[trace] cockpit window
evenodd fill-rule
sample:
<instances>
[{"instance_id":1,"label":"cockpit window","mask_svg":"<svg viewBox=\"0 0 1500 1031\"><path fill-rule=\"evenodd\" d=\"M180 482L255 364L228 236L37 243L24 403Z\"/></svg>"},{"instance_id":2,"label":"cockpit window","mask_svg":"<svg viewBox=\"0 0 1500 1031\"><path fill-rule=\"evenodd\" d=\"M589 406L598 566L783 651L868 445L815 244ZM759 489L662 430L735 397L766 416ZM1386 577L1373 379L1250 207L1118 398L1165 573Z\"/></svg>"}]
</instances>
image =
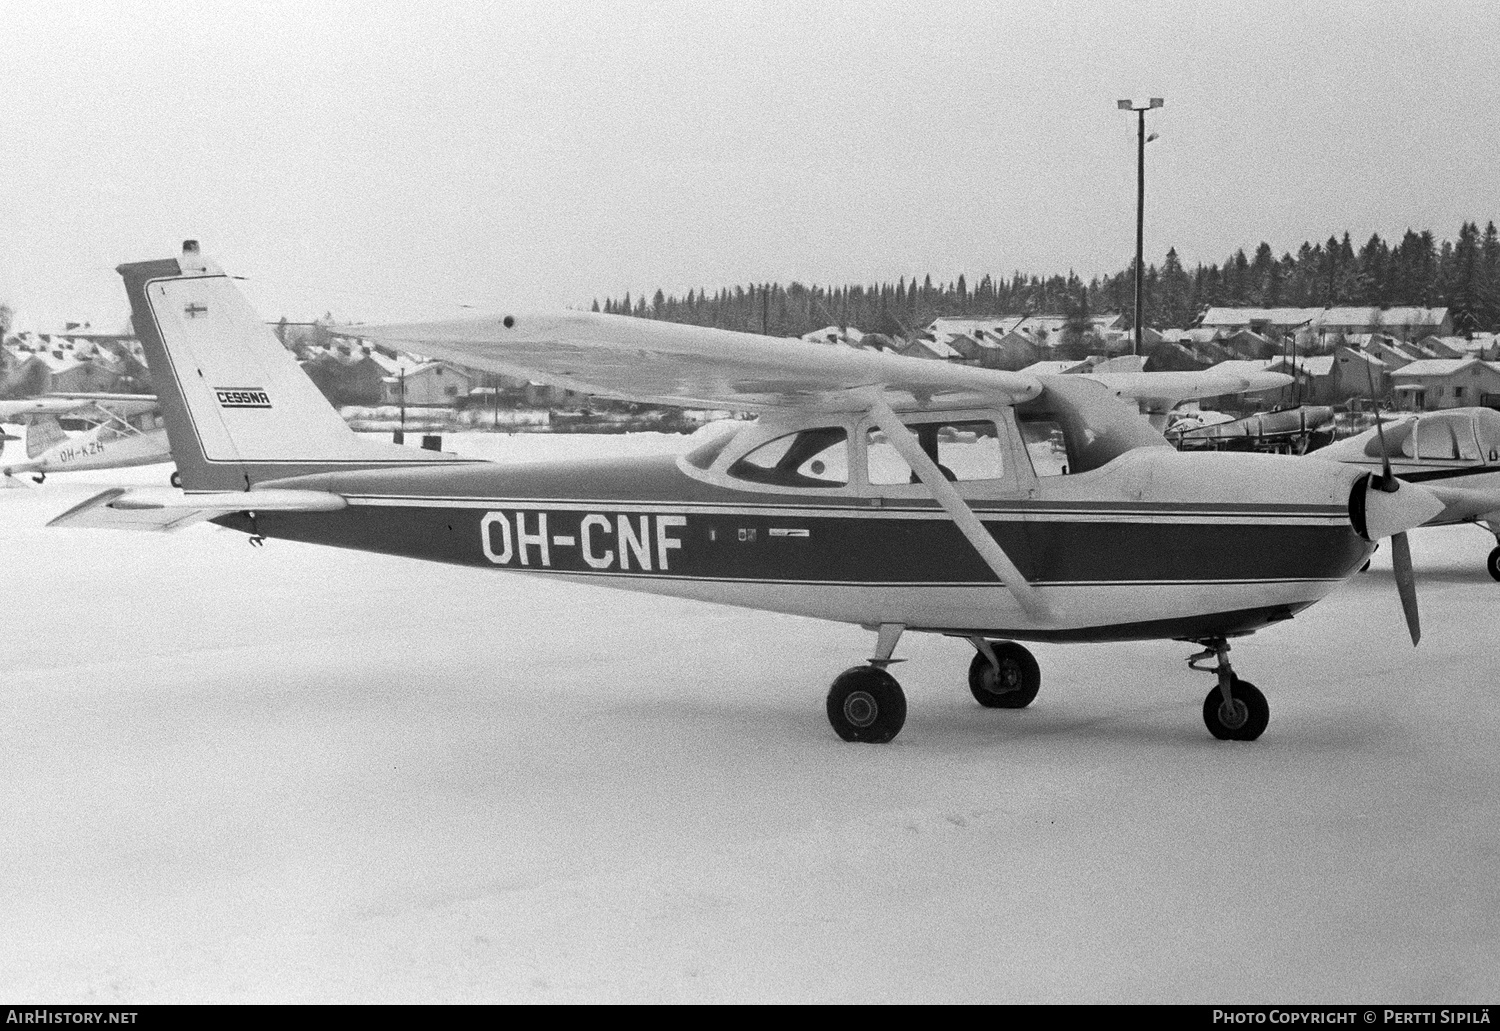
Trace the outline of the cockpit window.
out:
<instances>
[{"instance_id":1,"label":"cockpit window","mask_svg":"<svg viewBox=\"0 0 1500 1031\"><path fill-rule=\"evenodd\" d=\"M824 488L844 486L848 483L848 437L844 427L827 427L788 434L761 445L734 463L727 472L732 477L760 484L793 487Z\"/></svg>"},{"instance_id":2,"label":"cockpit window","mask_svg":"<svg viewBox=\"0 0 1500 1031\"><path fill-rule=\"evenodd\" d=\"M1474 423L1483 458L1488 462L1500 462L1500 413L1489 409L1481 409L1474 412Z\"/></svg>"},{"instance_id":3,"label":"cockpit window","mask_svg":"<svg viewBox=\"0 0 1500 1031\"><path fill-rule=\"evenodd\" d=\"M1046 413L1028 413L1018 416L1018 422L1025 448L1038 478L1068 474L1068 460L1065 436L1060 422Z\"/></svg>"},{"instance_id":4,"label":"cockpit window","mask_svg":"<svg viewBox=\"0 0 1500 1031\"><path fill-rule=\"evenodd\" d=\"M1441 414L1421 417L1414 435L1416 443L1416 457L1420 459L1445 460L1477 460L1479 456L1469 418L1463 414Z\"/></svg>"},{"instance_id":5,"label":"cockpit window","mask_svg":"<svg viewBox=\"0 0 1500 1031\"><path fill-rule=\"evenodd\" d=\"M987 420L965 420L949 422L938 421L917 423L908 426L922 448L949 480L960 481L999 479L1004 476L1003 452L995 423ZM880 429L870 428L866 443L868 481L876 486L919 482L918 478Z\"/></svg>"}]
</instances>

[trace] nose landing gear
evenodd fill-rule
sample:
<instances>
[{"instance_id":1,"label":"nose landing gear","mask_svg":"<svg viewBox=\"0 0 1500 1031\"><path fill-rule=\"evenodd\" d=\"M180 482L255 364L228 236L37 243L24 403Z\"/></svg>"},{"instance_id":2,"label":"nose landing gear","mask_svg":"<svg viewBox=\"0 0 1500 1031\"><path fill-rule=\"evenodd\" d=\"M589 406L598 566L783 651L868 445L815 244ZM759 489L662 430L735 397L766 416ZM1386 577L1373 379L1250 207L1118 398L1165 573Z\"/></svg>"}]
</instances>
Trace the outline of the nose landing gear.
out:
<instances>
[{"instance_id":1,"label":"nose landing gear","mask_svg":"<svg viewBox=\"0 0 1500 1031\"><path fill-rule=\"evenodd\" d=\"M991 708L1024 708L1035 699L1041 685L1041 675L1038 663L1030 651L1018 643L1009 641L990 641L978 636L969 639L977 651L969 670L968 681L971 692L980 705Z\"/></svg>"},{"instance_id":2,"label":"nose landing gear","mask_svg":"<svg viewBox=\"0 0 1500 1031\"><path fill-rule=\"evenodd\" d=\"M1206 695L1204 702L1204 720L1211 734L1217 739L1249 741L1257 739L1264 732L1269 720L1269 705L1264 695L1252 684L1237 677L1228 659L1229 645L1224 637L1201 640L1206 649L1187 659L1190 669L1217 674L1218 685ZM1211 667L1200 664L1212 659L1218 664Z\"/></svg>"}]
</instances>

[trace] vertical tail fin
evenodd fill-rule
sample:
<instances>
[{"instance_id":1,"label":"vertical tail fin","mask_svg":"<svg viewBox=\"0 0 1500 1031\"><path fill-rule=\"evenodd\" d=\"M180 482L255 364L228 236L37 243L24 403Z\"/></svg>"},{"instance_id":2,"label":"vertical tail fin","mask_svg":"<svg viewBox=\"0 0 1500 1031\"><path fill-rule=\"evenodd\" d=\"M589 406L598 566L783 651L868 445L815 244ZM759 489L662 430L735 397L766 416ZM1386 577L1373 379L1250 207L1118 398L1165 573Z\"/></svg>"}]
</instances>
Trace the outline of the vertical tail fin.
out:
<instances>
[{"instance_id":1,"label":"vertical tail fin","mask_svg":"<svg viewBox=\"0 0 1500 1031\"><path fill-rule=\"evenodd\" d=\"M33 416L29 421L25 437L27 457L33 459L67 439L67 435L54 415Z\"/></svg>"},{"instance_id":2,"label":"vertical tail fin","mask_svg":"<svg viewBox=\"0 0 1500 1031\"><path fill-rule=\"evenodd\" d=\"M329 470L450 460L454 457L370 441L354 434L246 301L232 279L198 253L196 241L186 241L181 259L125 264L116 269L124 279L136 331L145 352L184 489L191 491L243 490L260 481Z\"/></svg>"}]
</instances>

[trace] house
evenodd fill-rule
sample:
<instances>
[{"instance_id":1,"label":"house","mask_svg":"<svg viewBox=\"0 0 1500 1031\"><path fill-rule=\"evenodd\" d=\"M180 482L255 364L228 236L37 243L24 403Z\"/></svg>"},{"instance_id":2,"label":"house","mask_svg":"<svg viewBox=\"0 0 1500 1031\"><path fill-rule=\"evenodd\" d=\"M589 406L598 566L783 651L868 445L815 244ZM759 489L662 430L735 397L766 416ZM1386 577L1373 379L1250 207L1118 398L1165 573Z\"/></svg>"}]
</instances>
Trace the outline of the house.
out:
<instances>
[{"instance_id":1,"label":"house","mask_svg":"<svg viewBox=\"0 0 1500 1031\"><path fill-rule=\"evenodd\" d=\"M1257 308L1210 307L1199 322L1202 328L1230 332L1240 329L1250 329L1261 334L1276 337L1293 334L1326 344L1341 335L1381 332L1406 340L1432 335L1451 335L1452 322L1447 308L1343 306L1320 308L1299 307Z\"/></svg>"},{"instance_id":2,"label":"house","mask_svg":"<svg viewBox=\"0 0 1500 1031\"><path fill-rule=\"evenodd\" d=\"M998 338L992 338L981 342L984 348L978 362L981 367L1007 371L1015 371L1039 361L1048 353L1027 335L1012 331Z\"/></svg>"},{"instance_id":3,"label":"house","mask_svg":"<svg viewBox=\"0 0 1500 1031\"><path fill-rule=\"evenodd\" d=\"M1473 406L1500 407L1500 362L1487 362L1474 358L1459 359L1426 359L1412 362L1390 373L1398 406L1416 411Z\"/></svg>"},{"instance_id":4,"label":"house","mask_svg":"<svg viewBox=\"0 0 1500 1031\"><path fill-rule=\"evenodd\" d=\"M857 328L831 325L805 334L800 339L804 341L823 344L833 344L857 347L865 334Z\"/></svg>"},{"instance_id":5,"label":"house","mask_svg":"<svg viewBox=\"0 0 1500 1031\"><path fill-rule=\"evenodd\" d=\"M1333 372L1336 362L1334 355L1315 355L1272 359L1266 366L1267 371L1278 372L1293 376L1294 383L1278 392L1275 399L1277 404L1306 404L1329 405L1334 403L1334 387Z\"/></svg>"},{"instance_id":6,"label":"house","mask_svg":"<svg viewBox=\"0 0 1500 1031\"><path fill-rule=\"evenodd\" d=\"M1388 370L1402 367L1424 357L1423 355L1412 350L1412 345L1404 345L1385 335L1374 335L1361 350L1380 359L1386 366Z\"/></svg>"},{"instance_id":7,"label":"house","mask_svg":"<svg viewBox=\"0 0 1500 1031\"><path fill-rule=\"evenodd\" d=\"M1391 386L1389 365L1378 356L1370 352L1347 347L1338 347L1333 355L1332 380L1330 391L1331 403L1341 403L1355 397L1379 398L1388 395Z\"/></svg>"},{"instance_id":8,"label":"house","mask_svg":"<svg viewBox=\"0 0 1500 1031\"><path fill-rule=\"evenodd\" d=\"M401 404L417 406L456 406L467 397L479 378L475 374L444 362L427 362L383 378L383 402L387 404Z\"/></svg>"},{"instance_id":9,"label":"house","mask_svg":"<svg viewBox=\"0 0 1500 1031\"><path fill-rule=\"evenodd\" d=\"M904 356L929 359L954 361L962 359L962 354L945 342L937 340L916 339L899 348L898 353Z\"/></svg>"},{"instance_id":10,"label":"house","mask_svg":"<svg viewBox=\"0 0 1500 1031\"><path fill-rule=\"evenodd\" d=\"M1459 336L1427 336L1418 341L1419 346L1439 357L1476 357L1482 360L1500 360L1500 350L1496 346L1496 335L1489 333L1475 333L1471 337Z\"/></svg>"},{"instance_id":11,"label":"house","mask_svg":"<svg viewBox=\"0 0 1500 1031\"><path fill-rule=\"evenodd\" d=\"M1269 359L1280 353L1282 349L1281 345L1264 335L1248 328L1242 328L1228 333L1213 342L1235 357L1243 359Z\"/></svg>"}]
</instances>

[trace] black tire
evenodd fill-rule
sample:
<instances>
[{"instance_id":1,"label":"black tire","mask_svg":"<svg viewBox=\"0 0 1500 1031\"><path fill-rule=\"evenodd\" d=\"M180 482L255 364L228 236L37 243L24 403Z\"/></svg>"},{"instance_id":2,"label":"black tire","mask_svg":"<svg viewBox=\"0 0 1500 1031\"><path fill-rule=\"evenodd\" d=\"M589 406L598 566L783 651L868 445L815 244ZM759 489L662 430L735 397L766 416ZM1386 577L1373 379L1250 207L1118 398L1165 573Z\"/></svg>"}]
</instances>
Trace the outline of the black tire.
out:
<instances>
[{"instance_id":1,"label":"black tire","mask_svg":"<svg viewBox=\"0 0 1500 1031\"><path fill-rule=\"evenodd\" d=\"M829 722L844 741L871 743L885 743L895 738L904 724L907 709L904 693L896 679L882 669L869 665L850 668L836 678L828 693L826 706Z\"/></svg>"},{"instance_id":2,"label":"black tire","mask_svg":"<svg viewBox=\"0 0 1500 1031\"><path fill-rule=\"evenodd\" d=\"M1222 706L1222 693L1216 685L1205 698L1203 710L1205 723L1213 736L1220 740L1252 741L1261 736L1269 722L1269 705L1264 695L1251 683L1232 676L1231 689L1235 710L1235 719L1226 721Z\"/></svg>"},{"instance_id":3,"label":"black tire","mask_svg":"<svg viewBox=\"0 0 1500 1031\"><path fill-rule=\"evenodd\" d=\"M172 487L181 489L182 483L180 471L174 469L170 476L170 480L169 481Z\"/></svg>"},{"instance_id":4,"label":"black tire","mask_svg":"<svg viewBox=\"0 0 1500 1031\"><path fill-rule=\"evenodd\" d=\"M1486 567L1489 573L1495 581L1500 581L1500 546L1498 546L1489 553L1486 562Z\"/></svg>"},{"instance_id":5,"label":"black tire","mask_svg":"<svg viewBox=\"0 0 1500 1031\"><path fill-rule=\"evenodd\" d=\"M1024 708L1035 699L1041 684L1041 675L1038 663L1028 649L1014 642L990 642L999 664L998 673L983 654L976 652L969 670L968 681L971 692L980 705L992 708Z\"/></svg>"}]
</instances>

